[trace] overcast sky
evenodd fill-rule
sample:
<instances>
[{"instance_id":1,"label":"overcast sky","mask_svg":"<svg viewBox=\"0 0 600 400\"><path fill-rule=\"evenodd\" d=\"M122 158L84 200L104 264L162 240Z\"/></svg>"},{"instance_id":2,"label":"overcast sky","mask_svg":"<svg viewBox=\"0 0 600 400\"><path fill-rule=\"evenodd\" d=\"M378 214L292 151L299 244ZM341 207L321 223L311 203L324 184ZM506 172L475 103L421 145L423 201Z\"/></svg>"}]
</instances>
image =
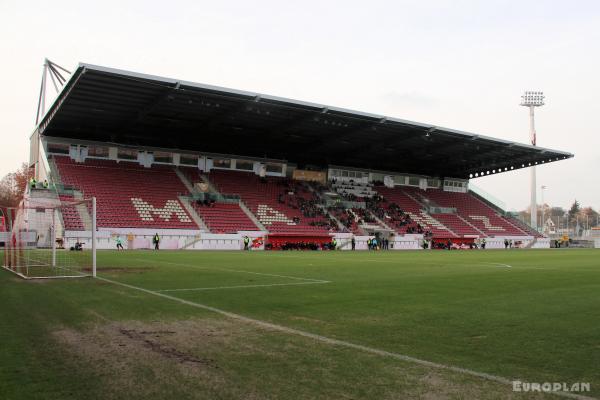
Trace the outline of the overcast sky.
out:
<instances>
[{"instance_id":1,"label":"overcast sky","mask_svg":"<svg viewBox=\"0 0 600 400\"><path fill-rule=\"evenodd\" d=\"M524 143L528 141L528 112L518 104L523 90L543 90L547 97L546 105L537 110L538 145L573 152L576 158L538 167L538 187L546 184L545 201L566 207L576 198L584 205L600 208L600 1L503 1L499 0L397 1L154 1L0 1L0 177L13 170L28 157L29 136L32 132L44 56L69 69L82 62L304 100L418 121ZM529 201L529 170L523 170L472 180L474 184L506 202L510 209L523 209Z\"/></svg>"}]
</instances>

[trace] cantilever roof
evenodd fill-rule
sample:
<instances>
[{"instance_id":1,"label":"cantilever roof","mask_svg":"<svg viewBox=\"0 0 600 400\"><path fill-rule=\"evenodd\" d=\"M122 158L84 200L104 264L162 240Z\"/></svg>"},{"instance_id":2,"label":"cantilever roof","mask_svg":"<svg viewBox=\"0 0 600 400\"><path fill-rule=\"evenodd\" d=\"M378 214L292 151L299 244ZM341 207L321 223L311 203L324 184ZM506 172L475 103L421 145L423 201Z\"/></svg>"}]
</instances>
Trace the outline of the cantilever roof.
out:
<instances>
[{"instance_id":1,"label":"cantilever roof","mask_svg":"<svg viewBox=\"0 0 600 400\"><path fill-rule=\"evenodd\" d=\"M538 147L432 125L301 101L86 64L80 64L38 126L41 135L84 140L100 141L130 145L148 146L213 153L231 154L289 160L300 165L341 165L350 167L445 177L469 178L471 174L497 173L573 157L570 153Z\"/></svg>"}]
</instances>

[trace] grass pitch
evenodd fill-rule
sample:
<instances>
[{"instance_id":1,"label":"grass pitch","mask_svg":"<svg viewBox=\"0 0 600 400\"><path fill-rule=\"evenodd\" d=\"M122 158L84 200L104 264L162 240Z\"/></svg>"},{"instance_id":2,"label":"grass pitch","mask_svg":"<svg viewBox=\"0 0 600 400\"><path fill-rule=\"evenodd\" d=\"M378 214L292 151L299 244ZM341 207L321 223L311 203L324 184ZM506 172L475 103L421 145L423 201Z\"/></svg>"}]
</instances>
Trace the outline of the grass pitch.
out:
<instances>
[{"instance_id":1,"label":"grass pitch","mask_svg":"<svg viewBox=\"0 0 600 400\"><path fill-rule=\"evenodd\" d=\"M513 393L511 385L468 374L402 359L406 356L511 380L539 382L591 383L591 391L582 395L600 397L600 250L557 250L366 252L108 252L98 252L99 279L24 281L5 271L0 271L0 399L55 398L143 399L154 398L279 398L284 399L341 398L366 399L431 398L557 398L551 394Z\"/></svg>"}]
</instances>

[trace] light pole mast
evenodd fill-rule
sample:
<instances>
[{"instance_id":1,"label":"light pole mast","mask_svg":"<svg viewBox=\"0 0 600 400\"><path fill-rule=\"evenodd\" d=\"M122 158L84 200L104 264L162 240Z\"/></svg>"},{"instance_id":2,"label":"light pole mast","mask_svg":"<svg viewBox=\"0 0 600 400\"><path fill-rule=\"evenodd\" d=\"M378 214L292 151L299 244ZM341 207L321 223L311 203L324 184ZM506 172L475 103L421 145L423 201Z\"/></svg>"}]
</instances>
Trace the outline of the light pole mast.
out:
<instances>
[{"instance_id":1,"label":"light pole mast","mask_svg":"<svg viewBox=\"0 0 600 400\"><path fill-rule=\"evenodd\" d=\"M543 92L533 91L527 91L522 95L521 106L529 107L530 123L530 137L532 146L536 146L536 135L534 117L534 111L535 107L539 107L545 105ZM536 180L536 170L535 166L531 166L531 199L530 210L531 218L530 223L533 228L538 229L537 220L537 206L536 193L537 189Z\"/></svg>"},{"instance_id":2,"label":"light pole mast","mask_svg":"<svg viewBox=\"0 0 600 400\"><path fill-rule=\"evenodd\" d=\"M543 235L546 226L545 215L545 211L544 194L544 190L548 188L544 185L542 185L541 188L541 203L542 207L541 212L541 231Z\"/></svg>"}]
</instances>

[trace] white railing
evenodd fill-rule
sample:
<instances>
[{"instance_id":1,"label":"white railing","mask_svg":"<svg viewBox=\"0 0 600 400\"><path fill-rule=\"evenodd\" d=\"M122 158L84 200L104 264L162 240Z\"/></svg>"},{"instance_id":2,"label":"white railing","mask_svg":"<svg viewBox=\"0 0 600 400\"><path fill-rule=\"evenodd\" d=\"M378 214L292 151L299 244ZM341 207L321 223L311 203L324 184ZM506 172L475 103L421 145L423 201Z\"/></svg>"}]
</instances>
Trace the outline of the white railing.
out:
<instances>
[{"instance_id":1,"label":"white railing","mask_svg":"<svg viewBox=\"0 0 600 400\"><path fill-rule=\"evenodd\" d=\"M469 190L501 210L505 214L507 209L506 203L497 198L484 190L469 182Z\"/></svg>"}]
</instances>

